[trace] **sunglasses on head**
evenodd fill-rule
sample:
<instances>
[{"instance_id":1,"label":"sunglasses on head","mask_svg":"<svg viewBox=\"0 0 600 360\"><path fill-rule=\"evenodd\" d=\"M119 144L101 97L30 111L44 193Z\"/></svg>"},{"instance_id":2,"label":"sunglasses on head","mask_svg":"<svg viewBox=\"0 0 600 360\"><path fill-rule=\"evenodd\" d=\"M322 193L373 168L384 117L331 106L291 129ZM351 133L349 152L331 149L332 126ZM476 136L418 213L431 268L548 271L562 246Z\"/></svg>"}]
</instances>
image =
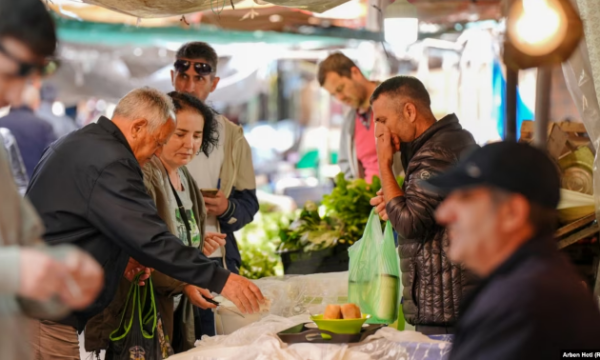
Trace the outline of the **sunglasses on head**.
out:
<instances>
[{"instance_id":1,"label":"sunglasses on head","mask_svg":"<svg viewBox=\"0 0 600 360\"><path fill-rule=\"evenodd\" d=\"M47 76L51 75L56 72L60 64L59 64L58 60L52 59L48 60L43 64L31 63L25 62L19 59L6 50L0 42L0 52L10 59L18 64L18 70L13 75L17 77L27 77L37 72L39 74L42 76Z\"/></svg>"},{"instance_id":2,"label":"sunglasses on head","mask_svg":"<svg viewBox=\"0 0 600 360\"><path fill-rule=\"evenodd\" d=\"M212 66L210 64L201 62L193 62L186 60L175 60L174 67L176 71L181 73L185 72L193 65L195 72L199 75L204 76L212 74L213 72Z\"/></svg>"}]
</instances>

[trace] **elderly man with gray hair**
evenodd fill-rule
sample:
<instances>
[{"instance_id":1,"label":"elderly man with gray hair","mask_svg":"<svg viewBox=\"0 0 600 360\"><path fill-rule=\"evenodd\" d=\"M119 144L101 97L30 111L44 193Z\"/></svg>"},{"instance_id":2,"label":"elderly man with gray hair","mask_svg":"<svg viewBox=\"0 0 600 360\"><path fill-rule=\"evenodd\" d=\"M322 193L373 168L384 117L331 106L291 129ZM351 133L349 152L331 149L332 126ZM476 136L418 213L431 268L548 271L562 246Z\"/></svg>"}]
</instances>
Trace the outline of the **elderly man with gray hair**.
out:
<instances>
[{"instance_id":1,"label":"elderly man with gray hair","mask_svg":"<svg viewBox=\"0 0 600 360\"><path fill-rule=\"evenodd\" d=\"M111 120L101 117L97 123L89 125L60 139L47 150L33 175L27 194L42 218L46 227L44 239L49 244L74 244L89 252L104 268L106 285L96 302L86 309L58 322L40 321L36 330L33 347L40 359L79 359L79 352L77 332L81 332L89 319L103 311L113 299L120 280L124 275L130 280L146 266L146 273L141 280L149 278L149 268L153 268L175 279L221 294L232 301L245 313L257 312L264 299L260 291L253 283L218 266L204 256L200 250L185 246L168 228L158 215L157 210L144 185L141 167L160 151L175 129L174 105L168 96L154 89L142 88L131 91L119 102Z\"/></svg>"}]
</instances>

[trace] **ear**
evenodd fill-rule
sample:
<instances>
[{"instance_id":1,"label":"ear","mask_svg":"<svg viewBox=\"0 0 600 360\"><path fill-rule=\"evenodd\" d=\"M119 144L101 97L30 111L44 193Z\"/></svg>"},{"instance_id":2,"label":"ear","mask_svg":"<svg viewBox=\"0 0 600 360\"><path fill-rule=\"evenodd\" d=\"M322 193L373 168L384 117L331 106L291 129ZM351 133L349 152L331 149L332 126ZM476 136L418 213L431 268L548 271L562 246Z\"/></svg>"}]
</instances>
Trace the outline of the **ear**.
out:
<instances>
[{"instance_id":1,"label":"ear","mask_svg":"<svg viewBox=\"0 0 600 360\"><path fill-rule=\"evenodd\" d=\"M170 74L173 87L175 84L175 72L174 70L170 70Z\"/></svg>"},{"instance_id":2,"label":"ear","mask_svg":"<svg viewBox=\"0 0 600 360\"><path fill-rule=\"evenodd\" d=\"M506 202L506 206L504 215L504 219L502 227L508 232L511 232L524 227L529 223L529 215L531 210L531 206L525 197L521 195L512 195L510 199Z\"/></svg>"},{"instance_id":3,"label":"ear","mask_svg":"<svg viewBox=\"0 0 600 360\"><path fill-rule=\"evenodd\" d=\"M147 119L142 118L132 121L131 124L130 129L132 137L135 139L136 137L140 136L141 132L147 127L148 123Z\"/></svg>"},{"instance_id":4,"label":"ear","mask_svg":"<svg viewBox=\"0 0 600 360\"><path fill-rule=\"evenodd\" d=\"M403 112L404 118L408 120L409 122L413 123L416 121L417 115L417 111L416 107L413 103L409 102L406 102L404 106Z\"/></svg>"},{"instance_id":5,"label":"ear","mask_svg":"<svg viewBox=\"0 0 600 360\"><path fill-rule=\"evenodd\" d=\"M216 75L213 80L213 83L210 91L211 93L214 92L220 80L220 77L216 77Z\"/></svg>"},{"instance_id":6,"label":"ear","mask_svg":"<svg viewBox=\"0 0 600 360\"><path fill-rule=\"evenodd\" d=\"M364 76L363 75L361 71L358 67L355 66L351 68L351 77L353 80L357 80Z\"/></svg>"}]
</instances>

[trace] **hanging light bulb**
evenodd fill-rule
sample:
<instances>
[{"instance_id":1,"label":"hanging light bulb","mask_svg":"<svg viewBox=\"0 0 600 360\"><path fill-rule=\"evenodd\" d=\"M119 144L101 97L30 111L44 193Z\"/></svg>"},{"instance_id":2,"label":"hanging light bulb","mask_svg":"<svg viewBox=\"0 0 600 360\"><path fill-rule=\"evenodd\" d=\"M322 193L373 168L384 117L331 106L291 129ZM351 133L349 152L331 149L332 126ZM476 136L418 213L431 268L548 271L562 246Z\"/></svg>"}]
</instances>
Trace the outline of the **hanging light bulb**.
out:
<instances>
[{"instance_id":1,"label":"hanging light bulb","mask_svg":"<svg viewBox=\"0 0 600 360\"><path fill-rule=\"evenodd\" d=\"M509 64L515 64L515 68L526 68L548 64L559 63L566 60L573 52L583 35L583 26L581 20L568 0L515 0L508 13L505 49L505 61Z\"/></svg>"}]
</instances>

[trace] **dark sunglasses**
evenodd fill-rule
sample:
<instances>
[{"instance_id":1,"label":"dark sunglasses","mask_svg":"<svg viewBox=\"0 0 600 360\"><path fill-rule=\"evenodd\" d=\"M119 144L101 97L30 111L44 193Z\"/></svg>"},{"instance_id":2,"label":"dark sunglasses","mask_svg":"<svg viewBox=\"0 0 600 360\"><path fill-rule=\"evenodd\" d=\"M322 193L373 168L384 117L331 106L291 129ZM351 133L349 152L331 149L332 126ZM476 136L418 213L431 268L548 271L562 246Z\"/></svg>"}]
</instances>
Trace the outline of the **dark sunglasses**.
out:
<instances>
[{"instance_id":1,"label":"dark sunglasses","mask_svg":"<svg viewBox=\"0 0 600 360\"><path fill-rule=\"evenodd\" d=\"M186 60L175 60L174 67L177 72L184 73L193 65L195 72L199 75L204 76L212 74L213 70L211 65L207 63L197 62L193 62Z\"/></svg>"},{"instance_id":2,"label":"dark sunglasses","mask_svg":"<svg viewBox=\"0 0 600 360\"><path fill-rule=\"evenodd\" d=\"M52 59L47 60L44 64L36 64L32 63L24 62L13 55L6 50L0 42L0 52L10 59L18 64L18 68L17 72L12 75L19 77L27 77L37 72L42 76L48 76L54 74L59 67L59 63L58 60Z\"/></svg>"}]
</instances>

